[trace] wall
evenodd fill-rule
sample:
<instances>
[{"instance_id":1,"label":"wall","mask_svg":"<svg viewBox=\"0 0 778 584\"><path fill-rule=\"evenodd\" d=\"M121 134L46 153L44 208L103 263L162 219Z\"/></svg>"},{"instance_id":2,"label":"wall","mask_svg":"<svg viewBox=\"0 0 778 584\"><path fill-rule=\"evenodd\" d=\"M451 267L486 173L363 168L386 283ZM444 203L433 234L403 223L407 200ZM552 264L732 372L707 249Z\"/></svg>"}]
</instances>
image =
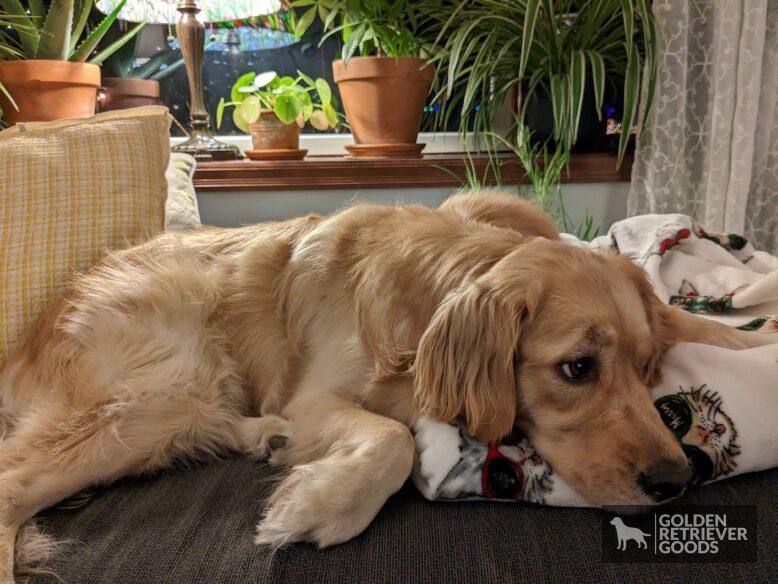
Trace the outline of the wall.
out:
<instances>
[{"instance_id":1,"label":"wall","mask_svg":"<svg viewBox=\"0 0 778 584\"><path fill-rule=\"evenodd\" d=\"M355 201L364 201L380 203L417 203L435 207L456 190L448 188L394 189L372 189L359 192L338 190L326 191L229 192L204 192L198 194L203 223L225 227L242 225L271 220L281 220L313 212L320 213L329 213ZM626 216L626 205L629 183L571 183L563 186L566 207L574 224L580 222L587 209L603 233L614 222Z\"/></svg>"}]
</instances>

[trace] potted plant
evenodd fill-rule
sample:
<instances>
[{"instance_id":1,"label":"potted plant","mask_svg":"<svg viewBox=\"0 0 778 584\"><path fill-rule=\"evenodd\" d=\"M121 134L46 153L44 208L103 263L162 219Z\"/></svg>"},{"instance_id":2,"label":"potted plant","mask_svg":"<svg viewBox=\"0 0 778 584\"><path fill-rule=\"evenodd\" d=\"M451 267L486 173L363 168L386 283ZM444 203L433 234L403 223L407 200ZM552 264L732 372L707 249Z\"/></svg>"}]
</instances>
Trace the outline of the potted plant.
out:
<instances>
[{"instance_id":1,"label":"potted plant","mask_svg":"<svg viewBox=\"0 0 778 584\"><path fill-rule=\"evenodd\" d=\"M134 64L135 47L133 43L127 43L107 58L102 64L102 89L98 101L98 111L108 111L159 104L160 86L159 81L180 68L184 63L179 51L172 48L166 48L147 61L138 65ZM106 36L101 44L109 45L124 35L124 24L117 23Z\"/></svg>"},{"instance_id":2,"label":"potted plant","mask_svg":"<svg viewBox=\"0 0 778 584\"><path fill-rule=\"evenodd\" d=\"M334 80L338 85L346 116L354 137L355 144L346 147L352 156L388 157L419 157L424 145L416 143L421 125L423 110L434 75L434 70L423 57L424 44L419 33L420 20L419 3L411 0L298 0L292 4L297 7L310 7L298 19L296 34L301 37L318 15L326 32L321 42L332 35L340 34L344 41L342 58L333 62Z\"/></svg>"},{"instance_id":3,"label":"potted plant","mask_svg":"<svg viewBox=\"0 0 778 584\"><path fill-rule=\"evenodd\" d=\"M623 121L618 151L620 163L625 153L631 129L636 122L638 102L645 89L646 101L644 111L648 112L652 101L656 72L655 28L649 0L572 0L509 2L485 0L435 0L425 3L426 14L436 22L437 36L435 62L445 80L436 90L435 99L447 105L441 108L449 116L455 108L462 113L462 130L472 127L477 131L493 130L495 109L517 90L522 96L518 119L537 134L544 132L536 120L552 119L551 140L569 150L579 138L582 125L601 118L607 83L623 86Z\"/></svg>"},{"instance_id":4,"label":"potted plant","mask_svg":"<svg viewBox=\"0 0 778 584\"><path fill-rule=\"evenodd\" d=\"M139 24L93 58L92 53L115 20L126 0L121 1L111 13L93 26L89 26L89 18L93 4L91 0L51 0L47 12L42 1L0 0L0 6L13 20L11 27L0 40L4 48L0 48L0 82L9 95L0 91L0 104L7 122L11 124L23 121L46 121L63 118L90 116L94 114L97 92L100 85L100 67L90 61L100 62L136 35L143 26Z\"/></svg>"},{"instance_id":5,"label":"potted plant","mask_svg":"<svg viewBox=\"0 0 778 584\"><path fill-rule=\"evenodd\" d=\"M287 76L279 77L275 71L257 74L253 72L241 76L231 90L231 102L221 98L217 111L217 127L221 127L225 109L234 106L232 118L237 128L252 135L253 150L244 152L249 158L257 160L303 159L307 151L299 148L300 129L308 122L316 129L322 131L337 127L339 121L330 85L322 77L314 80L299 71L297 79Z\"/></svg>"}]
</instances>

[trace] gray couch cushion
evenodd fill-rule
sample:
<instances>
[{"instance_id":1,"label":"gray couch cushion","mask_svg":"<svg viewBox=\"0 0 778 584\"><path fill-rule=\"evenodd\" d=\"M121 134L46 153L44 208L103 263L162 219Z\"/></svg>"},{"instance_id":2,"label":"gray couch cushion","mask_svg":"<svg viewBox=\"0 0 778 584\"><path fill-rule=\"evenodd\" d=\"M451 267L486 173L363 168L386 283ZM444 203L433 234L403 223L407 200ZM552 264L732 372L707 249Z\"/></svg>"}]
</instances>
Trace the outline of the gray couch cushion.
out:
<instances>
[{"instance_id":1,"label":"gray couch cushion","mask_svg":"<svg viewBox=\"0 0 778 584\"><path fill-rule=\"evenodd\" d=\"M753 504L758 506L759 564L605 564L600 560L601 512L593 509L563 509L522 504L426 502L409 483L391 499L363 535L341 546L323 550L300 543L273 554L251 542L276 470L242 457L184 469L171 470L151 477L124 480L100 490L87 505L77 510L53 509L42 514L41 523L47 532L71 541L47 565L66 582L145 583L160 582L183 583L286 582L303 583L428 582L607 582L611 581L754 582L778 582L778 505L775 498L778 470L739 476L698 490L685 500L697 504ZM57 582L53 577L38 577L39 582Z\"/></svg>"}]
</instances>

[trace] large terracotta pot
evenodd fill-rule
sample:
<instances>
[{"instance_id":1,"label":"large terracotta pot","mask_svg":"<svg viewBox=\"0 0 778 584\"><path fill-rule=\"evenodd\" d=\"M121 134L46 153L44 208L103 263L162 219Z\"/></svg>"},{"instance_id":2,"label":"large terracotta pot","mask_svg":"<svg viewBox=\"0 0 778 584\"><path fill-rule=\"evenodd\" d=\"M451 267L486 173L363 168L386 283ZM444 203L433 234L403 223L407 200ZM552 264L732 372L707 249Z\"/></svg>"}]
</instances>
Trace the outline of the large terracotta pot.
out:
<instances>
[{"instance_id":1,"label":"large terracotta pot","mask_svg":"<svg viewBox=\"0 0 778 584\"><path fill-rule=\"evenodd\" d=\"M10 124L33 121L49 121L65 118L87 117L94 115L97 94L101 79L100 67L92 64L49 60L0 61L0 81L11 94L19 108L18 112L5 97L0 94L0 102L6 121Z\"/></svg>"},{"instance_id":2,"label":"large terracotta pot","mask_svg":"<svg viewBox=\"0 0 778 584\"><path fill-rule=\"evenodd\" d=\"M254 150L258 151L277 150L299 150L299 141L300 129L295 123L289 124L285 124L279 120L273 111L268 109L262 109L260 119L249 127Z\"/></svg>"},{"instance_id":3,"label":"large terracotta pot","mask_svg":"<svg viewBox=\"0 0 778 584\"><path fill-rule=\"evenodd\" d=\"M434 76L433 66L425 66L426 60L414 58L367 57L353 57L346 65L341 59L333 62L334 79L338 86L347 118L357 146L349 149L353 156L365 152L372 156L396 156L419 155L422 145L415 146L422 119L424 105Z\"/></svg>"},{"instance_id":4,"label":"large terracotta pot","mask_svg":"<svg viewBox=\"0 0 778 584\"><path fill-rule=\"evenodd\" d=\"M103 77L102 82L102 95L98 102L98 111L112 111L159 104L160 92L160 85L158 81L141 79L108 77Z\"/></svg>"}]
</instances>

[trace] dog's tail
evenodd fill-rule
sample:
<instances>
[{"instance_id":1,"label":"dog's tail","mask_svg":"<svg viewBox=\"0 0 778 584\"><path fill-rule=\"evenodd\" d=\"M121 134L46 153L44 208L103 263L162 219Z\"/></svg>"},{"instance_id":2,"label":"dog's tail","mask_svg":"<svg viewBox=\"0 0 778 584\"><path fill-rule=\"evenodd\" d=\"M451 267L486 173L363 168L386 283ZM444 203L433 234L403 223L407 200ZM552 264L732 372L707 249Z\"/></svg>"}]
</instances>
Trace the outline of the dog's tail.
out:
<instances>
[{"instance_id":1,"label":"dog's tail","mask_svg":"<svg viewBox=\"0 0 778 584\"><path fill-rule=\"evenodd\" d=\"M44 574L51 575L58 579L54 573L44 567L46 563L59 549L63 543L42 532L36 523L31 521L20 528L17 534L15 548L14 569L22 582L25 577L29 581L33 580L36 575Z\"/></svg>"},{"instance_id":2,"label":"dog's tail","mask_svg":"<svg viewBox=\"0 0 778 584\"><path fill-rule=\"evenodd\" d=\"M648 533L641 531L643 530L637 530L642 534L642 536L646 537L650 537L653 535Z\"/></svg>"}]
</instances>

